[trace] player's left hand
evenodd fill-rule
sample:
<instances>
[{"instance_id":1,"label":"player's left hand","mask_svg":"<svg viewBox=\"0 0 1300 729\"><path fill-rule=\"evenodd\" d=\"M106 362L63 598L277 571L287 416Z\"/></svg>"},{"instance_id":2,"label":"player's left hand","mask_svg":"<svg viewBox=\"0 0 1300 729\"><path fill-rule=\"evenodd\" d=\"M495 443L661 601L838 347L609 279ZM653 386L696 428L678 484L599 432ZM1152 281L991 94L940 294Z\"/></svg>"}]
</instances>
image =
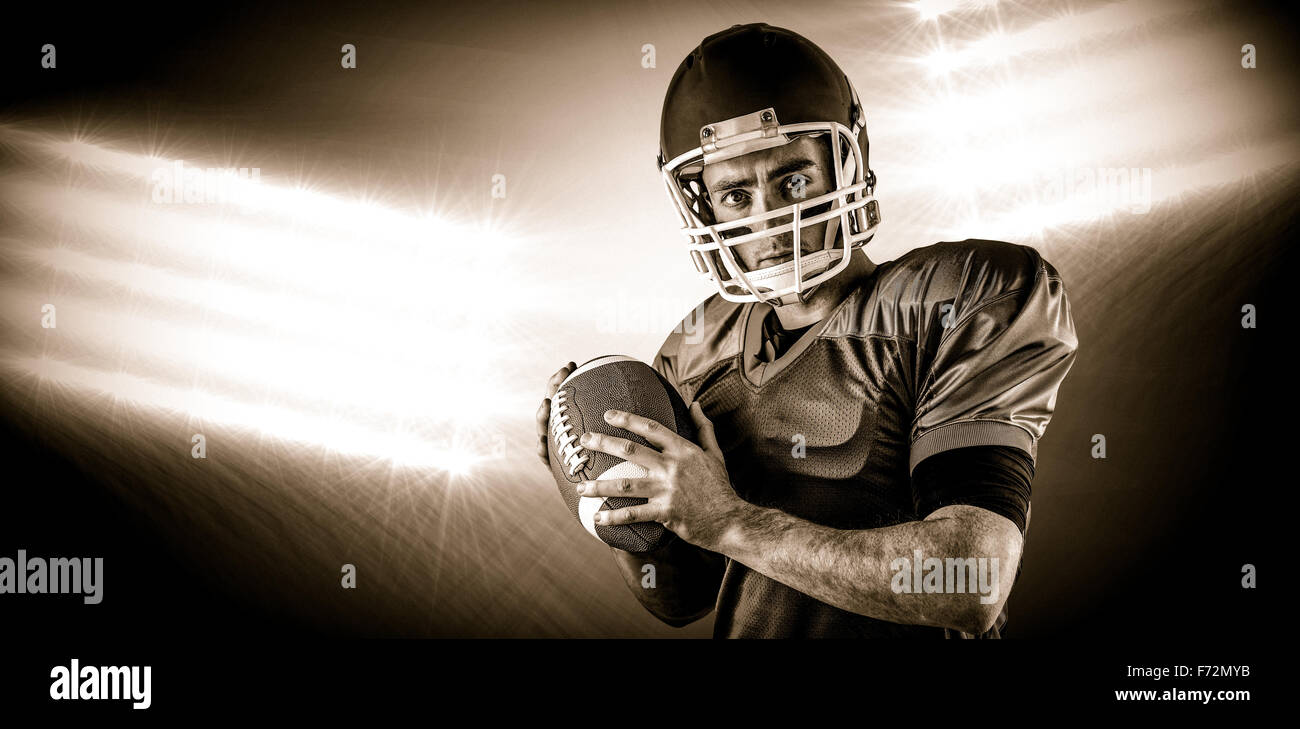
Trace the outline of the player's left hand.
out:
<instances>
[{"instance_id":1,"label":"player's left hand","mask_svg":"<svg viewBox=\"0 0 1300 729\"><path fill-rule=\"evenodd\" d=\"M698 445L678 435L654 420L617 410L606 411L606 422L641 436L654 447L644 446L625 439L598 433L584 433L582 446L639 464L649 472L647 477L588 481L577 485L582 496L637 497L649 499L646 504L596 512L596 524L609 526L652 521L660 523L688 542L712 551L719 551L723 536L749 505L732 488L713 426L697 403L692 403L690 413L696 428Z\"/></svg>"}]
</instances>

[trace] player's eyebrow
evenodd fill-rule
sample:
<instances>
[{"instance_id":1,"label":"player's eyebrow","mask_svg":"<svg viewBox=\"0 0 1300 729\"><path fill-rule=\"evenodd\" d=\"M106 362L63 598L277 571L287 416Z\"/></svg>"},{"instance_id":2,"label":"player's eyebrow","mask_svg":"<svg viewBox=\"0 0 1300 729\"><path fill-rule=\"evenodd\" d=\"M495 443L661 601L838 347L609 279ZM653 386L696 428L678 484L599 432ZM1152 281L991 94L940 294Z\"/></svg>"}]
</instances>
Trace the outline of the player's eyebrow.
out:
<instances>
[{"instance_id":1,"label":"player's eyebrow","mask_svg":"<svg viewBox=\"0 0 1300 729\"><path fill-rule=\"evenodd\" d=\"M715 194L738 188L747 188L755 186L755 178L751 175L747 176L724 178L709 186L709 191ZM786 162L772 172L768 179L780 179L788 175L816 166L816 162L807 158L796 158Z\"/></svg>"},{"instance_id":2,"label":"player's eyebrow","mask_svg":"<svg viewBox=\"0 0 1300 729\"><path fill-rule=\"evenodd\" d=\"M771 174L770 179L780 179L796 172L800 172L809 168L815 167L817 163L810 159L804 158L796 158L780 166Z\"/></svg>"}]
</instances>

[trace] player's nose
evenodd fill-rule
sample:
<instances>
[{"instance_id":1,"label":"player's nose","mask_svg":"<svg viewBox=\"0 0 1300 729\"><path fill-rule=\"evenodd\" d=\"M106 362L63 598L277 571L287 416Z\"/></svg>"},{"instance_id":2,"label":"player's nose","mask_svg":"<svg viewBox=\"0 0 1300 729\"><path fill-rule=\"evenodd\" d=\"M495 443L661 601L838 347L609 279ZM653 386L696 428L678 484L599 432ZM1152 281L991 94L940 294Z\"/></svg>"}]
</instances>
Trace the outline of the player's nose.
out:
<instances>
[{"instance_id":1,"label":"player's nose","mask_svg":"<svg viewBox=\"0 0 1300 729\"><path fill-rule=\"evenodd\" d=\"M769 193L759 191L753 195L750 215L762 215L785 206L784 202ZM763 220L755 221L751 227L756 231L769 229L779 226L782 221L779 215Z\"/></svg>"},{"instance_id":2,"label":"player's nose","mask_svg":"<svg viewBox=\"0 0 1300 729\"><path fill-rule=\"evenodd\" d=\"M789 203L782 198L769 192L759 192L753 196L749 214L754 217L787 207ZM748 232L753 233L774 229L790 222L791 216L787 215L778 215L754 221L748 227ZM787 232L768 238L763 238L759 240L770 241L775 239L778 244L786 244L792 240L791 234Z\"/></svg>"}]
</instances>

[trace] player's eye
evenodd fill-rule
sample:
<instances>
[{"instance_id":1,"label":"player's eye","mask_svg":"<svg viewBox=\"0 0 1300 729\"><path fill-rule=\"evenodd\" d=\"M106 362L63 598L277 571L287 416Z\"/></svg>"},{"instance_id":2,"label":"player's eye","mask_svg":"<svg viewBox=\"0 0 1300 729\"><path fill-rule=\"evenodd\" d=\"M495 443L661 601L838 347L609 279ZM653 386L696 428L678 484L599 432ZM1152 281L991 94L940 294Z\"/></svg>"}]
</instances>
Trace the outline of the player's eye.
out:
<instances>
[{"instance_id":1,"label":"player's eye","mask_svg":"<svg viewBox=\"0 0 1300 729\"><path fill-rule=\"evenodd\" d=\"M728 207L735 207L744 203L748 198L747 194L740 190L730 190L722 195L720 199L721 204Z\"/></svg>"},{"instance_id":2,"label":"player's eye","mask_svg":"<svg viewBox=\"0 0 1300 729\"><path fill-rule=\"evenodd\" d=\"M795 174L786 180L784 187L788 194L792 197L806 197L809 189L812 183L811 179L805 175L799 174Z\"/></svg>"}]
</instances>

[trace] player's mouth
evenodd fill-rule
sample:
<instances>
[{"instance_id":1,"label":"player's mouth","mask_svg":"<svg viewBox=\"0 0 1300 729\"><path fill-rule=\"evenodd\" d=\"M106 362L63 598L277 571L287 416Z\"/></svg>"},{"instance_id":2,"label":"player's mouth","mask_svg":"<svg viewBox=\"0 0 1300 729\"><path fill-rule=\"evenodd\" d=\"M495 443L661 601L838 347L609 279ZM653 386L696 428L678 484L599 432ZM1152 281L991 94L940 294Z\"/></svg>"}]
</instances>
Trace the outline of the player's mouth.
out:
<instances>
[{"instance_id":1,"label":"player's mouth","mask_svg":"<svg viewBox=\"0 0 1300 729\"><path fill-rule=\"evenodd\" d=\"M760 259L758 268L764 268L771 267L792 261L794 257L793 252L792 252L781 255L776 255Z\"/></svg>"}]
</instances>

